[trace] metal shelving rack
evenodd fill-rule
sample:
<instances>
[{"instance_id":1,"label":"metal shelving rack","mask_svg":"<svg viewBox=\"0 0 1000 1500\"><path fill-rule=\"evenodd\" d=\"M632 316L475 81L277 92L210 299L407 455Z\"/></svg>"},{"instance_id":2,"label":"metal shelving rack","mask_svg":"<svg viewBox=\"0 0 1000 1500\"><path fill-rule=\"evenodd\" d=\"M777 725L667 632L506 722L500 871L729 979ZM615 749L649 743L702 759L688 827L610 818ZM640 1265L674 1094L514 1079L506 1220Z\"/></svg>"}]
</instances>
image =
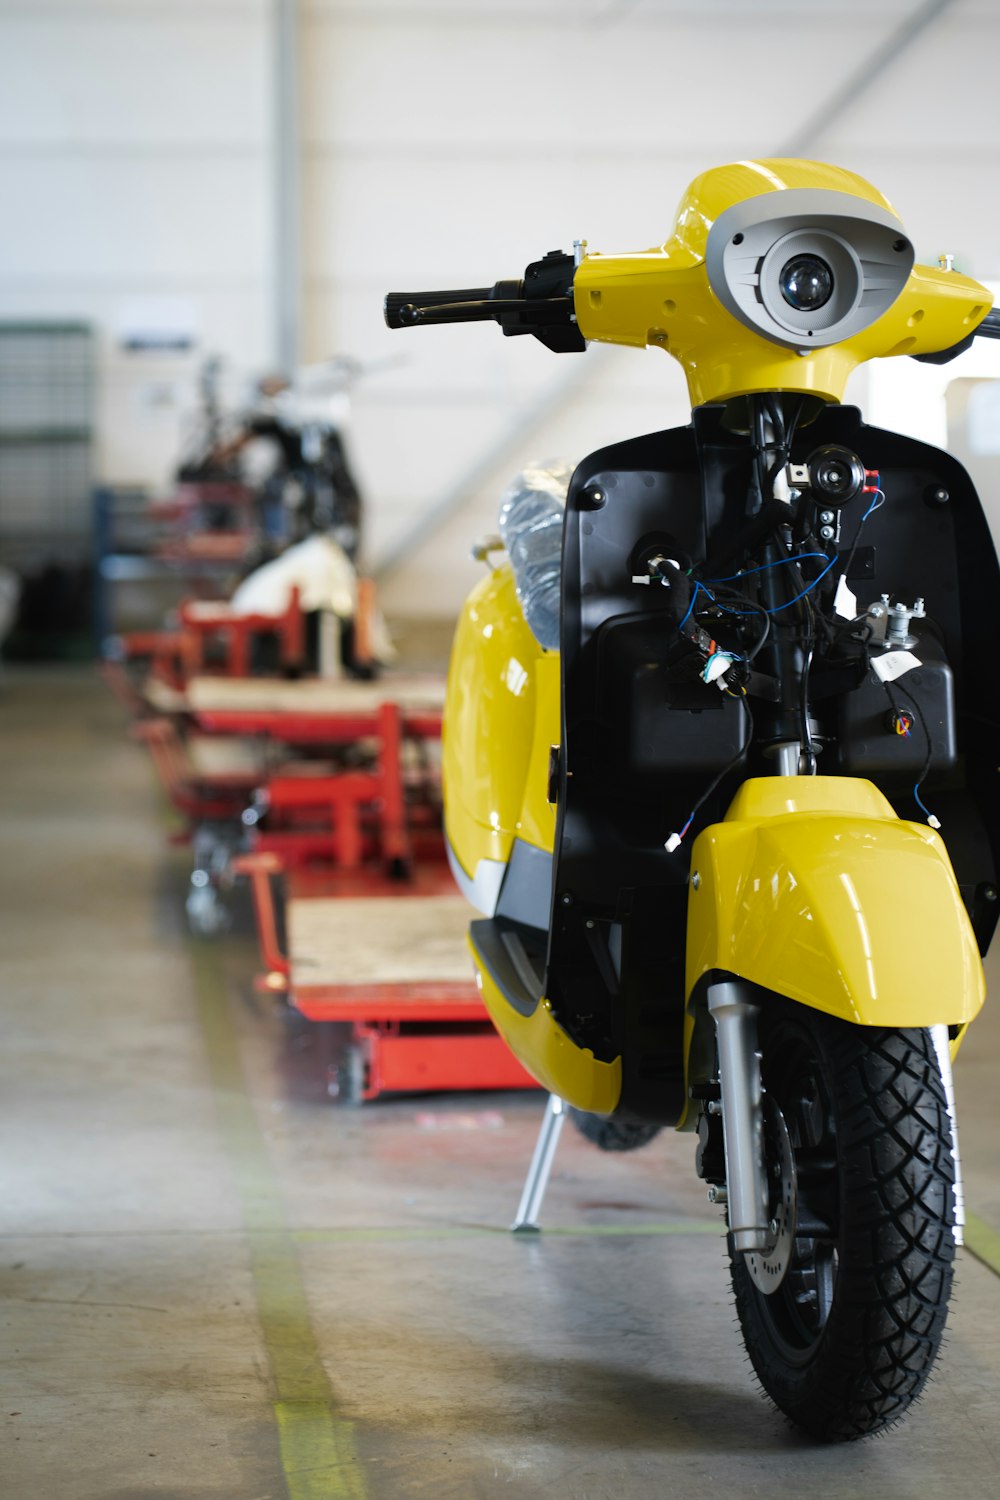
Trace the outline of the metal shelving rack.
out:
<instances>
[{"instance_id":1,"label":"metal shelving rack","mask_svg":"<svg viewBox=\"0 0 1000 1500\"><path fill-rule=\"evenodd\" d=\"M90 325L80 322L0 322L0 559L22 567L56 560L82 563L89 553L94 387L94 338Z\"/></svg>"}]
</instances>

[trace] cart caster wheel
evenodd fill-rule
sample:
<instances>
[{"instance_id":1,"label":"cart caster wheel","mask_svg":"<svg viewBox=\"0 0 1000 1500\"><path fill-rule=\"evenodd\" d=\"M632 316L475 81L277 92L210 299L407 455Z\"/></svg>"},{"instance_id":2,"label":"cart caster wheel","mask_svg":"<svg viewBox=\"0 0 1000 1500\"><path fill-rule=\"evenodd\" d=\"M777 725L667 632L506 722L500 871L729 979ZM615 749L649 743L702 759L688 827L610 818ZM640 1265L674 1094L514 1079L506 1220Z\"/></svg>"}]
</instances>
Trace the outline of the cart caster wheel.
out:
<instances>
[{"instance_id":1,"label":"cart caster wheel","mask_svg":"<svg viewBox=\"0 0 1000 1500\"><path fill-rule=\"evenodd\" d=\"M229 928L230 922L229 913L215 888L210 885L194 886L187 896L185 907L189 929L194 936L209 938L217 936Z\"/></svg>"},{"instance_id":2,"label":"cart caster wheel","mask_svg":"<svg viewBox=\"0 0 1000 1500\"><path fill-rule=\"evenodd\" d=\"M345 1048L338 1062L328 1068L328 1083L327 1088L329 1095L339 1103L351 1107L357 1107L363 1102L366 1078L366 1068L364 1052L361 1047L353 1044Z\"/></svg>"}]
</instances>

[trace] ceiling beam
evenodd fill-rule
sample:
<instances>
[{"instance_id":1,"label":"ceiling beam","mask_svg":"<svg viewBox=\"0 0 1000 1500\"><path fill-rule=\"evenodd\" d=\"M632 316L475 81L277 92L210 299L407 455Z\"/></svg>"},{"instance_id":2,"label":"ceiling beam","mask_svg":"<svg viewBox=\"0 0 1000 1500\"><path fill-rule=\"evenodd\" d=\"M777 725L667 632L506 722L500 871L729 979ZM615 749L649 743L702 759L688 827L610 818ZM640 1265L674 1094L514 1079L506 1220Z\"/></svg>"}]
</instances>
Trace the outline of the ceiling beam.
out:
<instances>
[{"instance_id":1,"label":"ceiling beam","mask_svg":"<svg viewBox=\"0 0 1000 1500\"><path fill-rule=\"evenodd\" d=\"M954 0L925 0L888 35L847 79L785 142L774 154L780 157L796 157L804 155L825 132L898 61L904 51L931 27L954 4Z\"/></svg>"},{"instance_id":2,"label":"ceiling beam","mask_svg":"<svg viewBox=\"0 0 1000 1500\"><path fill-rule=\"evenodd\" d=\"M291 378L301 359L301 295L302 273L299 66L299 0L272 0L271 10L273 115L272 136L272 254L273 324L272 341L276 370Z\"/></svg>"}]
</instances>

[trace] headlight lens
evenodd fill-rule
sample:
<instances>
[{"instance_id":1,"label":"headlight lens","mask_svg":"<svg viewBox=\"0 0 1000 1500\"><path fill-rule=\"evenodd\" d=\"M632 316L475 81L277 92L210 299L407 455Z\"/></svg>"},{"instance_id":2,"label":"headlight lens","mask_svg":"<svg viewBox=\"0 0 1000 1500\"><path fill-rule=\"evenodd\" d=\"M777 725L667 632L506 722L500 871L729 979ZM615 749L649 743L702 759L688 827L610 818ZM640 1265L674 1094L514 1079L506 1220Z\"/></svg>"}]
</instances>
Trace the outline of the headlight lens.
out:
<instances>
[{"instance_id":1,"label":"headlight lens","mask_svg":"<svg viewBox=\"0 0 1000 1500\"><path fill-rule=\"evenodd\" d=\"M797 312L813 312L823 307L832 297L834 286L833 272L825 261L815 255L799 255L791 258L783 267L779 276L779 288L784 301Z\"/></svg>"}]
</instances>

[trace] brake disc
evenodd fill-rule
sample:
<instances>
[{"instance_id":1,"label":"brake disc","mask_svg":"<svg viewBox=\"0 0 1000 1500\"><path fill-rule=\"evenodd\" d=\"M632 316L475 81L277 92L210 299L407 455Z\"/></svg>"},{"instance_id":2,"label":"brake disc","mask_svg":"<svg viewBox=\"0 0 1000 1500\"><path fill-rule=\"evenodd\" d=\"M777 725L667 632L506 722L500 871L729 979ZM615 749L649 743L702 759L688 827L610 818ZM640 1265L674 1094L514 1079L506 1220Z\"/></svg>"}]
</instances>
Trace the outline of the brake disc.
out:
<instances>
[{"instance_id":1,"label":"brake disc","mask_svg":"<svg viewBox=\"0 0 1000 1500\"><path fill-rule=\"evenodd\" d=\"M763 1294L771 1295L780 1287L788 1271L794 1246L797 1215L797 1176L790 1138L782 1112L772 1097L764 1094L764 1123L765 1155L770 1191L771 1224L767 1248L763 1251L746 1253L745 1262L752 1281Z\"/></svg>"}]
</instances>

